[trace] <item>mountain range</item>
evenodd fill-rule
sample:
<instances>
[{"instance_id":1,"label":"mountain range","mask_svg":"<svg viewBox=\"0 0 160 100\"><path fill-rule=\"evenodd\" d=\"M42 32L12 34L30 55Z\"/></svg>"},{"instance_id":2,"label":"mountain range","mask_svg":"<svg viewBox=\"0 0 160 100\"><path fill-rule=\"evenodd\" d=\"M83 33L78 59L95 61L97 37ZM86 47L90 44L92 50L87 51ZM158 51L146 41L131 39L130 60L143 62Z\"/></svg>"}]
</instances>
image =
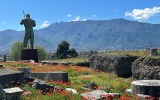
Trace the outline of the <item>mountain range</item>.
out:
<instances>
[{"instance_id":1,"label":"mountain range","mask_svg":"<svg viewBox=\"0 0 160 100\"><path fill-rule=\"evenodd\" d=\"M160 24L153 24L135 21L133 21L122 19L113 19L111 20L97 20L77 21L55 23L54 23L47 27L42 29L37 30L33 31L35 32L35 45L43 46L47 51L54 52L61 41L65 40L69 42L71 48L74 48L79 51L90 50L123 50L121 49L130 50L140 49L151 48L156 48L160 47ZM1 31L0 34L0 51L8 51L10 50L13 43L19 41L23 41L24 35L24 31L18 31L7 29L9 30Z\"/></svg>"}]
</instances>

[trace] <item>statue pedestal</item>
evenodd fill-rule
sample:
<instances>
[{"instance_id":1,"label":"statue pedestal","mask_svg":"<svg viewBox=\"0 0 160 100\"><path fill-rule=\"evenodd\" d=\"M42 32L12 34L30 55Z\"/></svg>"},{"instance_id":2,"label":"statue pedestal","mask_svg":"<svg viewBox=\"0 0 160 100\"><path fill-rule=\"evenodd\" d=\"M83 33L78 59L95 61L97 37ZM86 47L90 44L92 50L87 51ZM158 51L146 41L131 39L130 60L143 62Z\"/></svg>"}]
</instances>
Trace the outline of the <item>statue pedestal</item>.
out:
<instances>
[{"instance_id":1,"label":"statue pedestal","mask_svg":"<svg viewBox=\"0 0 160 100\"><path fill-rule=\"evenodd\" d=\"M21 60L35 60L33 61L38 62L38 56L37 49L22 49L21 56Z\"/></svg>"}]
</instances>

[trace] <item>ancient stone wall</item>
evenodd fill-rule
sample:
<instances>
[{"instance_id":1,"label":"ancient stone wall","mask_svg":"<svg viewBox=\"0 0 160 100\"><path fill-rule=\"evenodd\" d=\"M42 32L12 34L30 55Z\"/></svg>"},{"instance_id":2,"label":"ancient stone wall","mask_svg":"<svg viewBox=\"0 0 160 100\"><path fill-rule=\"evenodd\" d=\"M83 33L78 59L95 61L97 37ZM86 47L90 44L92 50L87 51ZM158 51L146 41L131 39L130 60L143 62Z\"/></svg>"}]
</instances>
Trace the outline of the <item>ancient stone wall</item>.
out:
<instances>
[{"instance_id":1,"label":"ancient stone wall","mask_svg":"<svg viewBox=\"0 0 160 100\"><path fill-rule=\"evenodd\" d=\"M105 72L108 72L117 74L117 76L123 77L127 77L132 76L131 66L133 61L139 57L134 56L124 55L115 55L99 54L95 54L97 55L93 55L89 60L90 64L90 68L95 69L101 70Z\"/></svg>"},{"instance_id":2,"label":"ancient stone wall","mask_svg":"<svg viewBox=\"0 0 160 100\"><path fill-rule=\"evenodd\" d=\"M123 77L127 77L131 76L135 79L160 79L160 58L156 57L141 57L125 55L115 55L99 54L95 54L97 55L93 55L89 60L90 64L90 68L93 69L97 70L101 70L105 72L113 73L117 74L117 76Z\"/></svg>"},{"instance_id":3,"label":"ancient stone wall","mask_svg":"<svg viewBox=\"0 0 160 100\"><path fill-rule=\"evenodd\" d=\"M133 78L138 79L160 79L160 58L146 57L141 57L137 59L133 62L132 67L132 74Z\"/></svg>"}]
</instances>

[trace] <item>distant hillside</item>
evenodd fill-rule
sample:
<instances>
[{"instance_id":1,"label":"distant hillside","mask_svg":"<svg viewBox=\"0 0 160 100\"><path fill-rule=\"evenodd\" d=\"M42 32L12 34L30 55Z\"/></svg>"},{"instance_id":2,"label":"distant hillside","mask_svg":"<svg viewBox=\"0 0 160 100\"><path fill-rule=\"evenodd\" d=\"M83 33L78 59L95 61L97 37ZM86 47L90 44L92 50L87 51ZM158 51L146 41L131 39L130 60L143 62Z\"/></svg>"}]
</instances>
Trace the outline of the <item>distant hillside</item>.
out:
<instances>
[{"instance_id":1,"label":"distant hillside","mask_svg":"<svg viewBox=\"0 0 160 100\"><path fill-rule=\"evenodd\" d=\"M111 20L89 20L85 21L69 22L63 22L51 24L49 27L35 31L35 44L38 45L44 46L47 50L56 49L57 45L63 40L64 40L68 41L71 45L71 47L75 48L78 50L92 50L90 49L99 50L109 50L107 49L116 50L122 50L123 46L123 44L125 49L140 49L149 48L160 47L160 26L159 24L141 23L143 22L132 21L121 19L115 19ZM3 43L0 43L0 49L6 48L10 48L10 47L13 42L18 41L18 39L22 41L23 40L24 32L22 32L11 30L5 30L7 31L0 32L0 41L3 41Z\"/></svg>"}]
</instances>

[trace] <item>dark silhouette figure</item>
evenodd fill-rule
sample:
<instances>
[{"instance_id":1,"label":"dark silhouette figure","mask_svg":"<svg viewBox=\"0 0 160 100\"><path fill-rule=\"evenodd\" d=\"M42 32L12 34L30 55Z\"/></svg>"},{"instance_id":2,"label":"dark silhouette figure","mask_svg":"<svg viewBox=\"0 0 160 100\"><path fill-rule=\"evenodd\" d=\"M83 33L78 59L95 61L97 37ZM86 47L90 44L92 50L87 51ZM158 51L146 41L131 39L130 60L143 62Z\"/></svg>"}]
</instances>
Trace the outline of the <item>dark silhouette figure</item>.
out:
<instances>
[{"instance_id":1,"label":"dark silhouette figure","mask_svg":"<svg viewBox=\"0 0 160 100\"><path fill-rule=\"evenodd\" d=\"M30 40L30 44L32 49L34 48L34 34L33 27L37 26L36 25L35 21L31 19L29 14L26 14L26 18L22 19L20 23L22 25L24 25L25 29L25 35L23 43L23 48L26 48L27 46L28 40Z\"/></svg>"}]
</instances>

